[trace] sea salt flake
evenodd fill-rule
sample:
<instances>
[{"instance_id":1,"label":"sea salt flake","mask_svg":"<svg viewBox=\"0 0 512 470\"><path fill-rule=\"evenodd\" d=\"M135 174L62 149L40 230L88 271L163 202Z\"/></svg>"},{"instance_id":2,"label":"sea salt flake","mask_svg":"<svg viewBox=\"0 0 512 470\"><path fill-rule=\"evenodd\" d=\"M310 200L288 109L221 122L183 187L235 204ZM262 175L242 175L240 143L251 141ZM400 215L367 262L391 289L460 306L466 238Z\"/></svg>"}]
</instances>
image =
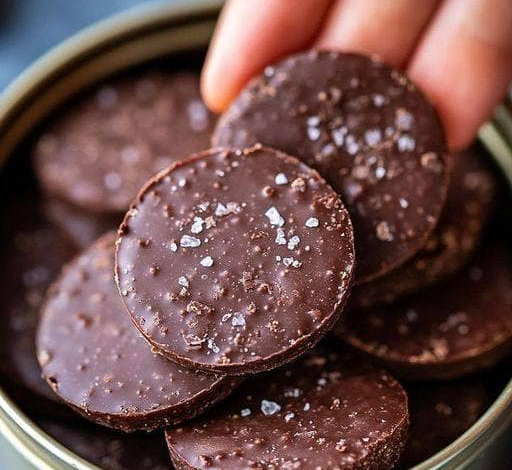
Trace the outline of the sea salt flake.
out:
<instances>
[{"instance_id":1,"label":"sea salt flake","mask_svg":"<svg viewBox=\"0 0 512 470\"><path fill-rule=\"evenodd\" d=\"M181 187L185 187L187 183L187 180L183 178L178 181L178 186Z\"/></svg>"},{"instance_id":2,"label":"sea salt flake","mask_svg":"<svg viewBox=\"0 0 512 470\"><path fill-rule=\"evenodd\" d=\"M278 173L275 177L275 184L280 185L284 185L288 184L288 180L287 176L283 173Z\"/></svg>"},{"instance_id":3,"label":"sea salt flake","mask_svg":"<svg viewBox=\"0 0 512 470\"><path fill-rule=\"evenodd\" d=\"M276 244L281 245L286 245L287 241L286 239L284 230L282 228L278 228L275 240Z\"/></svg>"},{"instance_id":4,"label":"sea salt flake","mask_svg":"<svg viewBox=\"0 0 512 470\"><path fill-rule=\"evenodd\" d=\"M318 128L314 127L308 127L307 129L307 133L309 138L311 141L315 141L319 139L321 134L321 132Z\"/></svg>"},{"instance_id":5,"label":"sea salt flake","mask_svg":"<svg viewBox=\"0 0 512 470\"><path fill-rule=\"evenodd\" d=\"M304 411L309 411L310 409L310 403L305 403L304 407L303 408Z\"/></svg>"},{"instance_id":6,"label":"sea salt flake","mask_svg":"<svg viewBox=\"0 0 512 470\"><path fill-rule=\"evenodd\" d=\"M287 423L296 416L295 415L292 411L291 413L286 414L284 418L286 422Z\"/></svg>"},{"instance_id":7,"label":"sea salt flake","mask_svg":"<svg viewBox=\"0 0 512 470\"><path fill-rule=\"evenodd\" d=\"M197 238L187 235L183 235L180 241L180 245L183 247L199 247L201 244L201 240Z\"/></svg>"},{"instance_id":8,"label":"sea salt flake","mask_svg":"<svg viewBox=\"0 0 512 470\"><path fill-rule=\"evenodd\" d=\"M173 252L177 252L178 248L177 244L174 242L172 242L167 245L167 246L169 250Z\"/></svg>"},{"instance_id":9,"label":"sea salt flake","mask_svg":"<svg viewBox=\"0 0 512 470\"><path fill-rule=\"evenodd\" d=\"M203 231L204 219L196 216L190 229L193 234L198 234L202 232Z\"/></svg>"},{"instance_id":10,"label":"sea salt flake","mask_svg":"<svg viewBox=\"0 0 512 470\"><path fill-rule=\"evenodd\" d=\"M321 121L320 117L315 115L316 116L312 116L308 117L307 121L307 125L310 127L316 127L320 125Z\"/></svg>"},{"instance_id":11,"label":"sea salt flake","mask_svg":"<svg viewBox=\"0 0 512 470\"><path fill-rule=\"evenodd\" d=\"M407 135L401 135L398 139L397 146L398 144L398 150L401 152L409 151L413 151L414 150L416 145L415 140L411 137Z\"/></svg>"},{"instance_id":12,"label":"sea salt flake","mask_svg":"<svg viewBox=\"0 0 512 470\"><path fill-rule=\"evenodd\" d=\"M178 280L178 284L182 286L187 288L189 287L189 283L188 279L184 276L181 276Z\"/></svg>"},{"instance_id":13,"label":"sea salt flake","mask_svg":"<svg viewBox=\"0 0 512 470\"><path fill-rule=\"evenodd\" d=\"M229 202L225 205L221 203L218 203L215 211L215 215L219 217L220 217L240 212L241 209L239 204L235 202Z\"/></svg>"},{"instance_id":14,"label":"sea salt flake","mask_svg":"<svg viewBox=\"0 0 512 470\"><path fill-rule=\"evenodd\" d=\"M216 345L215 341L211 339L208 339L207 342L207 348L211 350L216 354L220 352L220 348Z\"/></svg>"},{"instance_id":15,"label":"sea salt flake","mask_svg":"<svg viewBox=\"0 0 512 470\"><path fill-rule=\"evenodd\" d=\"M242 327L246 326L246 322L245 318L242 313L238 312L234 312L231 321L232 326L238 327Z\"/></svg>"},{"instance_id":16,"label":"sea salt flake","mask_svg":"<svg viewBox=\"0 0 512 470\"><path fill-rule=\"evenodd\" d=\"M334 129L331 133L331 137L334 143L337 147L341 147L344 143L345 137L346 132L347 134L347 128L343 126L337 129Z\"/></svg>"},{"instance_id":17,"label":"sea salt flake","mask_svg":"<svg viewBox=\"0 0 512 470\"><path fill-rule=\"evenodd\" d=\"M386 169L382 167L377 167L375 170L375 175L377 179L382 179L386 174Z\"/></svg>"},{"instance_id":18,"label":"sea salt flake","mask_svg":"<svg viewBox=\"0 0 512 470\"><path fill-rule=\"evenodd\" d=\"M265 216L268 218L271 225L276 225L280 227L282 227L285 223L283 218L278 211L274 206L272 206L265 212Z\"/></svg>"},{"instance_id":19,"label":"sea salt flake","mask_svg":"<svg viewBox=\"0 0 512 470\"><path fill-rule=\"evenodd\" d=\"M401 208L405 209L409 206L409 202L405 199L403 198L399 198L399 203L401 207Z\"/></svg>"},{"instance_id":20,"label":"sea salt flake","mask_svg":"<svg viewBox=\"0 0 512 470\"><path fill-rule=\"evenodd\" d=\"M242 409L240 413L241 417L246 417L251 415L251 410L249 408L246 408Z\"/></svg>"},{"instance_id":21,"label":"sea salt flake","mask_svg":"<svg viewBox=\"0 0 512 470\"><path fill-rule=\"evenodd\" d=\"M385 99L383 95L379 94L374 94L372 98L373 98L373 102L376 107L379 107L383 105L385 101Z\"/></svg>"},{"instance_id":22,"label":"sea salt flake","mask_svg":"<svg viewBox=\"0 0 512 470\"><path fill-rule=\"evenodd\" d=\"M381 131L378 129L370 129L365 132L364 137L365 141L368 146L373 147L377 146L380 141L381 141L382 135Z\"/></svg>"},{"instance_id":23,"label":"sea salt flake","mask_svg":"<svg viewBox=\"0 0 512 470\"><path fill-rule=\"evenodd\" d=\"M319 226L319 221L317 218L313 217L309 218L308 218L305 223L305 226L309 228L315 228Z\"/></svg>"},{"instance_id":24,"label":"sea salt flake","mask_svg":"<svg viewBox=\"0 0 512 470\"><path fill-rule=\"evenodd\" d=\"M293 250L299 245L300 241L300 240L299 236L295 235L288 240L288 244L287 245L288 249Z\"/></svg>"},{"instance_id":25,"label":"sea salt flake","mask_svg":"<svg viewBox=\"0 0 512 470\"><path fill-rule=\"evenodd\" d=\"M205 256L200 262L201 265L205 267L210 267L212 266L214 262L212 257L210 256Z\"/></svg>"},{"instance_id":26,"label":"sea salt flake","mask_svg":"<svg viewBox=\"0 0 512 470\"><path fill-rule=\"evenodd\" d=\"M262 400L261 403L261 409L262 413L266 416L270 416L273 415L281 410L281 406L277 403L273 401L266 400Z\"/></svg>"}]
</instances>

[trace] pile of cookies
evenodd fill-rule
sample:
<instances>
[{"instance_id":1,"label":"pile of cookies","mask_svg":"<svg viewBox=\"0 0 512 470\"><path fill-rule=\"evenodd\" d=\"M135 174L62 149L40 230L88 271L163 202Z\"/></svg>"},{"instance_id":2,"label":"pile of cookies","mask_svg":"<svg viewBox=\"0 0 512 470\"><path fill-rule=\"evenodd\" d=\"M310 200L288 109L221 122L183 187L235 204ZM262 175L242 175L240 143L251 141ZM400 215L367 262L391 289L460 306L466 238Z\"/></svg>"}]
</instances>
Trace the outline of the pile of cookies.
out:
<instances>
[{"instance_id":1,"label":"pile of cookies","mask_svg":"<svg viewBox=\"0 0 512 470\"><path fill-rule=\"evenodd\" d=\"M129 433L162 429L175 469L335 470L408 468L449 443L477 420L489 402L482 379L462 377L489 369L512 352L512 271L508 247L497 236L482 237L497 200L498 180L477 152L448 155L439 116L423 95L404 75L375 59L353 54L311 51L289 57L252 80L217 122L200 101L196 75L157 72L122 78L89 94L47 127L34 148L33 162L45 204L22 230L27 243L11 255L13 269L22 272L35 258L45 260L45 276L35 274L37 294L23 316L13 307L8 317L29 327L11 328L11 345L0 352L8 365L32 354L26 365L12 366L10 373L49 402L57 399L95 423ZM101 451L81 451L108 468L161 468L161 447L139 461L129 452L136 439L156 441L159 435L116 437L118 458L105 458L106 436ZM41 426L72 447L79 427L90 437L90 424L66 430L66 415L59 424L43 419ZM7 287L26 303L27 295ZM34 243L36 229L47 231Z\"/></svg>"}]
</instances>

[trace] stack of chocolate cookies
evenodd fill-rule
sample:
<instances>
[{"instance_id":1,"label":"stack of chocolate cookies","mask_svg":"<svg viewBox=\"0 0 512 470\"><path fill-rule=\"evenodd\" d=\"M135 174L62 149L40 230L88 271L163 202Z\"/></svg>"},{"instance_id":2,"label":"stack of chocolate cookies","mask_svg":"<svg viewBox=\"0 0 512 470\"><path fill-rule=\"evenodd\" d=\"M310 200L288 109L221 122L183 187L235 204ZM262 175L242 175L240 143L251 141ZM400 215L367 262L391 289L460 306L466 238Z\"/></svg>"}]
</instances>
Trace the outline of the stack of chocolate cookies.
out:
<instances>
[{"instance_id":1,"label":"stack of chocolate cookies","mask_svg":"<svg viewBox=\"0 0 512 470\"><path fill-rule=\"evenodd\" d=\"M18 365L19 382L47 401L67 405L91 422L115 429L103 431L90 424L40 418L41 426L80 454L107 468L166 468L159 428L164 430L171 461L177 470L272 470L387 470L416 464L455 439L480 416L490 396L481 379L463 377L490 369L512 351L512 271L508 248L499 236L483 234L496 202L498 179L476 151L448 156L439 116L419 90L401 73L374 59L355 54L310 51L289 57L252 80L218 121L207 111L199 97L196 75L156 72L122 78L91 93L48 126L35 145L33 160L45 203L34 209L55 232L49 248L61 247L48 265L66 263L55 280L55 268L43 279L43 290L53 280L44 297L40 294L28 310L30 327L24 330L23 352L8 348L12 356L31 356L30 375ZM48 388L43 390L33 363L36 356ZM36 258L11 253L13 265ZM139 444L147 453L138 457L130 449ZM8 320L14 325L21 317L12 309ZM101 446L84 445L98 434ZM151 433L126 437L117 431ZM432 417L432 427L425 429L425 416Z\"/></svg>"}]
</instances>

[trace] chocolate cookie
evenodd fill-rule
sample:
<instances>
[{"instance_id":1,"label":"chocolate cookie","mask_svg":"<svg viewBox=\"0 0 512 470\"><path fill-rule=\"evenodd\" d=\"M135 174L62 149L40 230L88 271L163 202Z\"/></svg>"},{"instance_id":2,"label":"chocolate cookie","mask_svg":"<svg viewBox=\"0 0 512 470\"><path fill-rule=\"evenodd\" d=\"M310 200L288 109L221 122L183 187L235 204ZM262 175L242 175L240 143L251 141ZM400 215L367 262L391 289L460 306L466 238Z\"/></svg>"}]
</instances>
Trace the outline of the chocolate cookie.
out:
<instances>
[{"instance_id":1,"label":"chocolate cookie","mask_svg":"<svg viewBox=\"0 0 512 470\"><path fill-rule=\"evenodd\" d=\"M101 87L67 112L46 130L37 143L34 153L35 168L43 187L47 193L89 211L101 213L123 213L144 182L150 177L178 158L209 147L210 136L215 120L200 99L198 79L195 74L170 74L153 72L117 80Z\"/></svg>"},{"instance_id":2,"label":"chocolate cookie","mask_svg":"<svg viewBox=\"0 0 512 470\"><path fill-rule=\"evenodd\" d=\"M451 160L452 169L447 199L438 225L430 237L425 247L409 261L383 277L353 289L350 300L351 304L366 307L381 303L391 303L396 299L419 290L447 278L460 270L467 262L477 245L485 225L492 212L496 189L496 179L478 153L473 149L454 156Z\"/></svg>"},{"instance_id":3,"label":"chocolate cookie","mask_svg":"<svg viewBox=\"0 0 512 470\"><path fill-rule=\"evenodd\" d=\"M242 151L215 149L198 154L171 167L149 181L128 213L119 231L116 266L118 286L133 321L159 352L174 361L192 368L238 374L268 370L291 360L310 348L333 326L348 295L354 264L352 228L348 214L338 196L317 173L296 159L267 148L256 147Z\"/></svg>"},{"instance_id":4,"label":"chocolate cookie","mask_svg":"<svg viewBox=\"0 0 512 470\"><path fill-rule=\"evenodd\" d=\"M0 294L3 304L0 320L0 370L6 379L16 388L20 387L38 395L55 401L56 397L41 377L41 372L37 360L35 346L35 334L40 308L47 288L58 274L62 266L75 252L75 247L57 228L46 219L35 200L38 196L31 194L14 202L9 201L2 210L0 235L2 255L2 281L0 285Z\"/></svg>"},{"instance_id":5,"label":"chocolate cookie","mask_svg":"<svg viewBox=\"0 0 512 470\"><path fill-rule=\"evenodd\" d=\"M69 423L45 420L38 423L46 433L73 452L84 459L106 470L171 470L169 455L162 433L140 434L134 434L128 435L76 420L73 424Z\"/></svg>"},{"instance_id":6,"label":"chocolate cookie","mask_svg":"<svg viewBox=\"0 0 512 470\"><path fill-rule=\"evenodd\" d=\"M202 418L180 427L166 429L166 436L172 460L177 470L220 469L224 470L253 469L296 469L383 470L391 468L398 458L403 447L408 425L407 395L399 384L385 372L343 353L338 354L317 350L285 368L247 381L235 395Z\"/></svg>"},{"instance_id":7,"label":"chocolate cookie","mask_svg":"<svg viewBox=\"0 0 512 470\"><path fill-rule=\"evenodd\" d=\"M85 249L102 235L116 228L119 224L122 217L118 215L106 214L99 214L82 210L63 201L49 197L44 202L44 210L47 216L80 248Z\"/></svg>"},{"instance_id":8,"label":"chocolate cookie","mask_svg":"<svg viewBox=\"0 0 512 470\"><path fill-rule=\"evenodd\" d=\"M350 213L354 226L358 263L355 283L362 283L381 276L405 262L422 247L439 219L447 187L444 135L438 116L426 99L405 76L377 60L355 54L310 51L293 56L267 69L249 84L219 121L213 137L214 145L244 147L259 142L282 150L301 159L318 170L341 195Z\"/></svg>"},{"instance_id":9,"label":"chocolate cookie","mask_svg":"<svg viewBox=\"0 0 512 470\"><path fill-rule=\"evenodd\" d=\"M339 323L335 331L351 345L385 364L399 375L413 379L453 378L487 368L512 351L512 264L509 250L498 242L485 247L482 253L451 281L402 300L392 305L385 305L362 311L356 308L348 309L343 322Z\"/></svg>"},{"instance_id":10,"label":"chocolate cookie","mask_svg":"<svg viewBox=\"0 0 512 470\"><path fill-rule=\"evenodd\" d=\"M487 391L480 380L473 378L469 380L419 384L415 386L406 387L409 400L410 418L411 422L409 435L400 459L400 468L407 469L425 460L450 444L467 430L483 413L487 406L489 398Z\"/></svg>"},{"instance_id":11,"label":"chocolate cookie","mask_svg":"<svg viewBox=\"0 0 512 470\"><path fill-rule=\"evenodd\" d=\"M227 395L237 383L234 379L189 371L152 352L150 347L131 323L123 308L113 280L115 232L103 236L99 241L68 265L50 290L42 313L37 335L37 351L44 377L58 396L74 409L92 421L128 432L138 430L150 430L190 418Z\"/></svg>"}]
</instances>

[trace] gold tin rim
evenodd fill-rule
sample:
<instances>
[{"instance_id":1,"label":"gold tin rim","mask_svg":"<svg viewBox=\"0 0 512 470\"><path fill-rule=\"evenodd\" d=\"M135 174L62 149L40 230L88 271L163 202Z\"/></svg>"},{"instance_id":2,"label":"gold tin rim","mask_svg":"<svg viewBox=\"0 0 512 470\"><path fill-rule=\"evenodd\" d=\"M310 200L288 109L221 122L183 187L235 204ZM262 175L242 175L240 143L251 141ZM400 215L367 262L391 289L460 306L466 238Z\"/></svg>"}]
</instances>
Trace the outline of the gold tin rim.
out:
<instances>
[{"instance_id":1,"label":"gold tin rim","mask_svg":"<svg viewBox=\"0 0 512 470\"><path fill-rule=\"evenodd\" d=\"M96 81L127 68L171 53L206 46L222 4L222 0L195 0L182 4L174 5L159 1L129 10L89 26L52 49L28 68L0 94L0 165L30 131L53 109L74 93ZM98 467L81 458L43 432L13 402L0 388L0 431L13 447L38 469L47 470L77 469L82 470L100 470ZM512 422L512 379L477 422L455 441L427 460L410 470L455 470L474 461ZM496 160L512 185L512 151L493 124L485 124L480 133L481 140Z\"/></svg>"}]
</instances>

